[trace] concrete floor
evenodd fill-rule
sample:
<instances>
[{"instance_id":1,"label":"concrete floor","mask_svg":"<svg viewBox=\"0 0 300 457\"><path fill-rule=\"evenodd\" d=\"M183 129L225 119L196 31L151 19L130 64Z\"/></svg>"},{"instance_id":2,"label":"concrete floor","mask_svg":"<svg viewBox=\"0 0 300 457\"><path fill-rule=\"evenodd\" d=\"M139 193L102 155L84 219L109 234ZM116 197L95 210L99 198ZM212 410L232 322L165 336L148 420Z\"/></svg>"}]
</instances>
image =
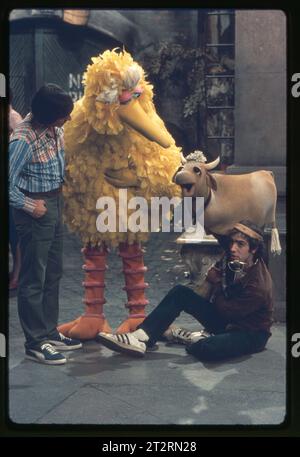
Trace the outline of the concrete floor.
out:
<instances>
[{"instance_id":1,"label":"concrete floor","mask_svg":"<svg viewBox=\"0 0 300 457\"><path fill-rule=\"evenodd\" d=\"M171 424L192 425L281 424L285 416L286 386L286 371L285 354L286 336L284 324L275 324L266 350L261 353L217 364L203 364L187 354L182 346L160 343L157 351L149 353L142 359L134 359L114 353L93 341L85 343L83 349L67 353L68 363L63 366L47 366L24 359L23 338L17 315L16 296L10 298L9 367L9 416L12 421L19 424ZM180 258L178 246L174 243L175 235L154 234L146 247L145 262L149 269L145 278L150 285L147 295L150 300L149 311L159 302L172 285L185 282L185 268ZM60 323L78 317L82 312L82 259L80 251L81 245L77 238L65 231L64 276L61 284L60 305ZM115 253L111 253L107 275L107 303L105 313L112 327L116 327L126 315L121 261ZM195 331L199 325L189 316L182 314L176 323Z\"/></svg>"}]
</instances>

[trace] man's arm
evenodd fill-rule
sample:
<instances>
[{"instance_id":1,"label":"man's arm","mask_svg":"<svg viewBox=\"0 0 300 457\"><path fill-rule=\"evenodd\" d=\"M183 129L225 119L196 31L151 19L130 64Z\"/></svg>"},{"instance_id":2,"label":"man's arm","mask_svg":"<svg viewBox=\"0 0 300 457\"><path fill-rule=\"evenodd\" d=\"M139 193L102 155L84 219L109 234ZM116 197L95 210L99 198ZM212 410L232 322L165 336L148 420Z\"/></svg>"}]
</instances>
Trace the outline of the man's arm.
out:
<instances>
[{"instance_id":1,"label":"man's arm","mask_svg":"<svg viewBox=\"0 0 300 457\"><path fill-rule=\"evenodd\" d=\"M225 317L229 319L234 318L241 318L246 316L252 313L263 306L265 302L265 294L261 291L257 289L257 285L253 285L250 283L245 287L241 287L239 292L237 293L235 297L227 298L225 297L223 292L220 291L216 297L215 304L220 313Z\"/></svg>"},{"instance_id":2,"label":"man's arm","mask_svg":"<svg viewBox=\"0 0 300 457\"><path fill-rule=\"evenodd\" d=\"M215 265L209 269L203 282L193 287L193 290L204 298L208 300L210 300L210 299L212 295L219 286L221 282L222 278L222 271Z\"/></svg>"},{"instance_id":3,"label":"man's arm","mask_svg":"<svg viewBox=\"0 0 300 457\"><path fill-rule=\"evenodd\" d=\"M22 209L30 214L34 212L36 205L34 200L27 197L19 190L16 184L19 176L20 175L25 164L31 159L32 153L30 146L24 141L16 140L9 143L9 201L12 206L17 209Z\"/></svg>"}]
</instances>

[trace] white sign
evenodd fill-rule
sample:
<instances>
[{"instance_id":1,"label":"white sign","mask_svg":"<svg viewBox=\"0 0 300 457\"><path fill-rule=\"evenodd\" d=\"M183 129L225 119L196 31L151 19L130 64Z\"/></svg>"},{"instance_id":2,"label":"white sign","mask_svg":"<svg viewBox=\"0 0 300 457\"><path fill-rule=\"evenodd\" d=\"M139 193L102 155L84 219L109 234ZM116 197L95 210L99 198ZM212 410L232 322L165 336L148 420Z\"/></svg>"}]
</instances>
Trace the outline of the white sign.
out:
<instances>
[{"instance_id":1,"label":"white sign","mask_svg":"<svg viewBox=\"0 0 300 457\"><path fill-rule=\"evenodd\" d=\"M80 99L83 95L82 75L81 73L74 74L70 73L69 76L69 94L72 98L73 102L74 102Z\"/></svg>"}]
</instances>

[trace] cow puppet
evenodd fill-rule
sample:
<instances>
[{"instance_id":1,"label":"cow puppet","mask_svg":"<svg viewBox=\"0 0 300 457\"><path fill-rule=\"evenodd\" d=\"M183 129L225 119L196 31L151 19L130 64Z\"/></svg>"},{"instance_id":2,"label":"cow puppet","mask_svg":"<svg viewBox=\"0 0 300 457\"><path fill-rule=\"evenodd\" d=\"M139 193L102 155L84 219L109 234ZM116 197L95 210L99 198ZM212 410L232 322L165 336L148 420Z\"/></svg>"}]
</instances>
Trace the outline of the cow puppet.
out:
<instances>
[{"instance_id":1,"label":"cow puppet","mask_svg":"<svg viewBox=\"0 0 300 457\"><path fill-rule=\"evenodd\" d=\"M255 223L260 227L270 226L272 230L271 235L271 252L275 254L281 254L280 242L275 220L277 192L272 171L262 170L240 175L213 174L209 172L219 164L219 158L208 164L202 151L196 151L185 158L172 180L182 188L182 197L204 197L204 227L206 232L212 234L219 240L230 232L235 223L247 219Z\"/></svg>"}]
</instances>

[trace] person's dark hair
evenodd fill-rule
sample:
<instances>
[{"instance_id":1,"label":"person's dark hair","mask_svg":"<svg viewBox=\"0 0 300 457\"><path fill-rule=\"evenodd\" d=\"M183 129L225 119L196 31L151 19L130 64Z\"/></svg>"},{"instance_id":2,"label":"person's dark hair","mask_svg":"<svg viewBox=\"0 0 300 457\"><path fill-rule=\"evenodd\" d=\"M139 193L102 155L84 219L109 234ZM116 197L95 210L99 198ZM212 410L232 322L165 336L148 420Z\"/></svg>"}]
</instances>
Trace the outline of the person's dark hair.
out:
<instances>
[{"instance_id":1,"label":"person's dark hair","mask_svg":"<svg viewBox=\"0 0 300 457\"><path fill-rule=\"evenodd\" d=\"M70 114L73 109L73 103L72 99L69 94L65 92L62 88L55 84L49 84L44 85L37 91L32 100L31 107L31 111L33 115L34 120L41 124L46 126L51 124L60 119L66 117Z\"/></svg>"},{"instance_id":2,"label":"person's dark hair","mask_svg":"<svg viewBox=\"0 0 300 457\"><path fill-rule=\"evenodd\" d=\"M253 257L254 261L258 258L262 258L267 265L268 265L268 255L267 250L265 244L263 240L261 241L251 237L243 233L236 229L233 229L232 233L231 231L231 236L237 233L241 233L243 236L248 242L249 243L249 247L251 251L256 249L256 251ZM244 225L263 237L263 230L258 226L254 223L248 220L244 220L239 222L239 223Z\"/></svg>"}]
</instances>

